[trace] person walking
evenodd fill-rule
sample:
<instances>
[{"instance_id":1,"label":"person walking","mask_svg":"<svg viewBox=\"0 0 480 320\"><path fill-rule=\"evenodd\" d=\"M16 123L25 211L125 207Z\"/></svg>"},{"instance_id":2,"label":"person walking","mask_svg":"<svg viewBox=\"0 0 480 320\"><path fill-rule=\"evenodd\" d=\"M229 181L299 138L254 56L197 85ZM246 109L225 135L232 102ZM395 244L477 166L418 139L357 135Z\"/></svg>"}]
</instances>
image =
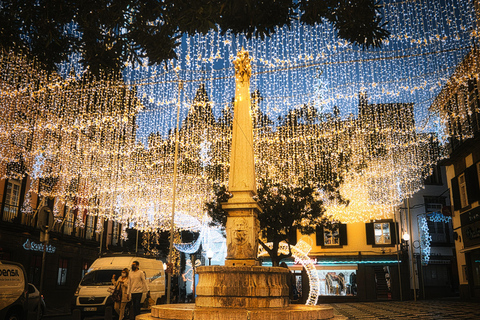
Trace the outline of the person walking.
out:
<instances>
[{"instance_id":1,"label":"person walking","mask_svg":"<svg viewBox=\"0 0 480 320\"><path fill-rule=\"evenodd\" d=\"M294 274L290 270L285 262L281 262L279 266L285 268L290 271L289 272L287 279L287 284L289 288L289 296L290 302L294 300L298 299L298 293L296 293L297 289L296 290L295 278Z\"/></svg>"},{"instance_id":2,"label":"person walking","mask_svg":"<svg viewBox=\"0 0 480 320\"><path fill-rule=\"evenodd\" d=\"M143 292L149 292L148 284L145 277L145 273L139 269L139 261L132 261L131 271L132 270L129 274L129 281L127 297L131 299L133 307L133 319L140 314L141 300Z\"/></svg>"},{"instance_id":3,"label":"person walking","mask_svg":"<svg viewBox=\"0 0 480 320\"><path fill-rule=\"evenodd\" d=\"M112 280L113 285L114 283L115 289L116 290L120 290L121 292L121 300L119 301L115 301L114 305L114 309L119 316L119 320L123 320L124 316L124 313L127 302L130 301L128 294L129 282L129 272L128 268L124 268L121 273L121 276L117 279L119 280L115 280L115 275L113 275Z\"/></svg>"}]
</instances>

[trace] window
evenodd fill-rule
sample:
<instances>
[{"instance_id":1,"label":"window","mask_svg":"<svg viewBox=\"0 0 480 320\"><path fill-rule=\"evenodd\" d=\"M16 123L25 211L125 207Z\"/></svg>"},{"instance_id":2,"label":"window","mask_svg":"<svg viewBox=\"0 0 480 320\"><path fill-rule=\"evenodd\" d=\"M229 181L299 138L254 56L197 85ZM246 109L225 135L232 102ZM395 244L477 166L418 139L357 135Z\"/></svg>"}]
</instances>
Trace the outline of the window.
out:
<instances>
[{"instance_id":1,"label":"window","mask_svg":"<svg viewBox=\"0 0 480 320\"><path fill-rule=\"evenodd\" d=\"M17 217L19 205L21 185L19 180L10 179L7 183L6 187L5 206L4 204L3 220L6 221L11 222Z\"/></svg>"},{"instance_id":2,"label":"window","mask_svg":"<svg viewBox=\"0 0 480 320\"><path fill-rule=\"evenodd\" d=\"M59 258L58 270L57 285L61 286L65 286L66 284L67 275L68 265L68 261L67 259Z\"/></svg>"},{"instance_id":3,"label":"window","mask_svg":"<svg viewBox=\"0 0 480 320\"><path fill-rule=\"evenodd\" d=\"M339 224L334 224L323 226L318 226L316 229L316 245L326 247L337 247L347 245L347 224L337 223Z\"/></svg>"},{"instance_id":4,"label":"window","mask_svg":"<svg viewBox=\"0 0 480 320\"><path fill-rule=\"evenodd\" d=\"M71 235L73 231L74 225L74 214L72 210L70 209L68 209L67 214L64 221L63 229L63 233L67 235Z\"/></svg>"},{"instance_id":5,"label":"window","mask_svg":"<svg viewBox=\"0 0 480 320\"><path fill-rule=\"evenodd\" d=\"M91 215L87 215L86 232L86 238L87 240L91 240L93 239L94 231L94 225L95 217Z\"/></svg>"},{"instance_id":6,"label":"window","mask_svg":"<svg viewBox=\"0 0 480 320\"><path fill-rule=\"evenodd\" d=\"M466 185L465 174L461 174L458 179L459 187L460 198L461 208L466 207L468 204L467 192Z\"/></svg>"},{"instance_id":7,"label":"window","mask_svg":"<svg viewBox=\"0 0 480 320\"><path fill-rule=\"evenodd\" d=\"M440 185L443 183L442 180L442 175L441 166L438 165L433 167L432 174L425 179L425 185Z\"/></svg>"},{"instance_id":8,"label":"window","mask_svg":"<svg viewBox=\"0 0 480 320\"><path fill-rule=\"evenodd\" d=\"M442 222L437 222L427 221L429 232L430 235L432 239L431 241L434 243L443 243L447 242L446 229L446 223Z\"/></svg>"},{"instance_id":9,"label":"window","mask_svg":"<svg viewBox=\"0 0 480 320\"><path fill-rule=\"evenodd\" d=\"M442 211L443 205L439 203L425 203L426 212L437 212L441 213Z\"/></svg>"},{"instance_id":10,"label":"window","mask_svg":"<svg viewBox=\"0 0 480 320\"><path fill-rule=\"evenodd\" d=\"M115 246L119 244L118 242L119 234L119 223L115 221L113 223L113 229L112 240L111 244Z\"/></svg>"},{"instance_id":11,"label":"window","mask_svg":"<svg viewBox=\"0 0 480 320\"><path fill-rule=\"evenodd\" d=\"M391 238L390 223L386 223L382 222L383 223L374 223L374 230L375 244L378 245L386 244L390 244L392 243Z\"/></svg>"},{"instance_id":12,"label":"window","mask_svg":"<svg viewBox=\"0 0 480 320\"><path fill-rule=\"evenodd\" d=\"M337 228L333 227L330 228L324 227L324 232L323 230L324 238L324 246L340 245L340 233L338 227Z\"/></svg>"}]
</instances>

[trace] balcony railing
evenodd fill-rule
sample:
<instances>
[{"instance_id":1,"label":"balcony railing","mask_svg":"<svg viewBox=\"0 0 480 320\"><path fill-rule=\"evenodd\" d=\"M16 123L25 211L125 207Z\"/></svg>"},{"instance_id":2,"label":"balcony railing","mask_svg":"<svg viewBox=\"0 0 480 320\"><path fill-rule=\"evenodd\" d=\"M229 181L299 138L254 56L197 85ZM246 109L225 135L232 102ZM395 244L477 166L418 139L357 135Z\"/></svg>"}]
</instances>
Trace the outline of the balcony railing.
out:
<instances>
[{"instance_id":1,"label":"balcony railing","mask_svg":"<svg viewBox=\"0 0 480 320\"><path fill-rule=\"evenodd\" d=\"M5 204L4 207L2 215L2 220L8 222L13 222L14 219L18 216L19 206L9 205L11 204Z\"/></svg>"}]
</instances>

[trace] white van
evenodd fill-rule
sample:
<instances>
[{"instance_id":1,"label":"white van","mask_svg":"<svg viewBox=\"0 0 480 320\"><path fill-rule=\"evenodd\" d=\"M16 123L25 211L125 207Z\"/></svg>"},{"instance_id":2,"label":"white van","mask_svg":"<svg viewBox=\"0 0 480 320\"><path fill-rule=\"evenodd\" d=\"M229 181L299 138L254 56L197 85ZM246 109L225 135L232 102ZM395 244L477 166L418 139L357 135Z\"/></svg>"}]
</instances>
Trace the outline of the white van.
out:
<instances>
[{"instance_id":1,"label":"white van","mask_svg":"<svg viewBox=\"0 0 480 320\"><path fill-rule=\"evenodd\" d=\"M75 294L72 309L76 313L80 312L82 318L97 315L101 315L112 312L113 306L113 301L111 297L112 275L115 274L117 280L120 275L123 268L130 269L133 261L139 261L139 270L145 272L146 278L149 288L151 297L157 305L165 294L165 279L164 266L162 261L149 258L122 255L124 256L116 256L102 257L95 260L79 284ZM144 293L141 300L143 304L146 297L146 293Z\"/></svg>"}]
</instances>

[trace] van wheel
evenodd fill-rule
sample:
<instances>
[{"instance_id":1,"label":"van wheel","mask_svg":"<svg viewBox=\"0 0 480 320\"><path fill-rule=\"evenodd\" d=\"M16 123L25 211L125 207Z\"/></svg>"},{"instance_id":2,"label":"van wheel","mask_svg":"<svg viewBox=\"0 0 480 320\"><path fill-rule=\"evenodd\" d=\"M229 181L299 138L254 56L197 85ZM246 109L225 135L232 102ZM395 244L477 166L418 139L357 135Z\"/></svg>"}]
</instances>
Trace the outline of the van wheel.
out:
<instances>
[{"instance_id":1,"label":"van wheel","mask_svg":"<svg viewBox=\"0 0 480 320\"><path fill-rule=\"evenodd\" d=\"M21 316L20 315L17 310L13 310L9 312L6 317L5 320L22 320Z\"/></svg>"}]
</instances>

